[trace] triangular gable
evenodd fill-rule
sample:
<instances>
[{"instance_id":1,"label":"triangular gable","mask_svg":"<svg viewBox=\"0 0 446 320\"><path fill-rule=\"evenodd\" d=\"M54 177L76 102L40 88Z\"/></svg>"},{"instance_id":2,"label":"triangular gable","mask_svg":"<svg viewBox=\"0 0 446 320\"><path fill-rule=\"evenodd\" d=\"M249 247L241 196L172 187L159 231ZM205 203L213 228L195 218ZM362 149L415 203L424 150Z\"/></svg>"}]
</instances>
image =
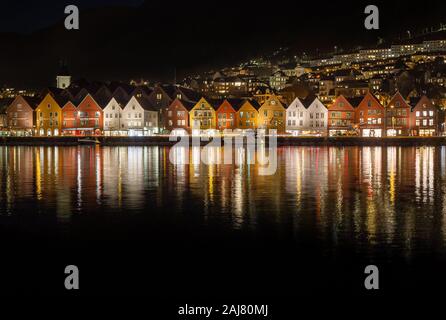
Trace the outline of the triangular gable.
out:
<instances>
[{"instance_id":1,"label":"triangular gable","mask_svg":"<svg viewBox=\"0 0 446 320\"><path fill-rule=\"evenodd\" d=\"M323 110L327 110L327 107L317 98L315 98L308 108L309 109L317 109L319 105L322 109Z\"/></svg>"},{"instance_id":2,"label":"triangular gable","mask_svg":"<svg viewBox=\"0 0 446 320\"><path fill-rule=\"evenodd\" d=\"M337 97L334 103L329 106L328 110L332 111L345 110L349 110L354 111L354 108L346 98L342 95L341 95Z\"/></svg>"},{"instance_id":3,"label":"triangular gable","mask_svg":"<svg viewBox=\"0 0 446 320\"><path fill-rule=\"evenodd\" d=\"M79 108L83 107L84 103L88 103L90 101L94 107L95 106L98 110L102 111L102 109L96 101L91 94L87 94L83 100L78 104L78 108Z\"/></svg>"},{"instance_id":4,"label":"triangular gable","mask_svg":"<svg viewBox=\"0 0 446 320\"><path fill-rule=\"evenodd\" d=\"M365 105L367 108L367 102L371 100L374 104L380 108L384 109L384 107L374 95L369 91L364 97L358 107L362 107Z\"/></svg>"},{"instance_id":5,"label":"triangular gable","mask_svg":"<svg viewBox=\"0 0 446 320\"><path fill-rule=\"evenodd\" d=\"M274 94L273 94L269 96L262 105L262 107L265 106L269 106L267 105L274 106L278 106L284 108L283 105L278 97ZM275 103L272 103L273 102Z\"/></svg>"},{"instance_id":6,"label":"triangular gable","mask_svg":"<svg viewBox=\"0 0 446 320\"><path fill-rule=\"evenodd\" d=\"M37 108L38 109L49 103L50 104L55 105L59 108L61 109L60 105L58 103L51 93L47 93L44 98L40 103Z\"/></svg>"},{"instance_id":7,"label":"triangular gable","mask_svg":"<svg viewBox=\"0 0 446 320\"><path fill-rule=\"evenodd\" d=\"M229 107L232 111L233 112L235 113L236 111L230 102L226 99L218 106L218 107L216 111L219 112L221 112L224 107Z\"/></svg>"},{"instance_id":8,"label":"triangular gable","mask_svg":"<svg viewBox=\"0 0 446 320\"><path fill-rule=\"evenodd\" d=\"M403 107L409 108L409 105L400 93L398 90L389 102L387 106L389 107L391 106L395 106L398 101L404 104L405 106ZM404 106L400 106L400 108L402 107Z\"/></svg>"},{"instance_id":9,"label":"triangular gable","mask_svg":"<svg viewBox=\"0 0 446 320\"><path fill-rule=\"evenodd\" d=\"M36 107L37 106L32 107L28 101L21 95L17 95L6 108L6 112L9 112L9 109L13 107L14 106L18 106L16 105L21 104L25 106L29 111L33 111Z\"/></svg>"},{"instance_id":10,"label":"triangular gable","mask_svg":"<svg viewBox=\"0 0 446 320\"><path fill-rule=\"evenodd\" d=\"M287 110L289 109L298 108L305 108L305 107L301 101L297 96L293 101L288 107Z\"/></svg>"}]
</instances>

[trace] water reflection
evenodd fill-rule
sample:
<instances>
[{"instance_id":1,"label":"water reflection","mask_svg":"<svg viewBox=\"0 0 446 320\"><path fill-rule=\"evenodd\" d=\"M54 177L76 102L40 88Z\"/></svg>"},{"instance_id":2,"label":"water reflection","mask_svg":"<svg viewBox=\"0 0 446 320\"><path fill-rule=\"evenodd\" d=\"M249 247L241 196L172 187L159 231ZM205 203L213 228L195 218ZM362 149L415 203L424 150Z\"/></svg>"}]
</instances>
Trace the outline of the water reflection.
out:
<instances>
[{"instance_id":1,"label":"water reflection","mask_svg":"<svg viewBox=\"0 0 446 320\"><path fill-rule=\"evenodd\" d=\"M60 223L68 223L77 215L115 214L122 216L132 213L147 215L159 214L167 219L192 220L202 224L214 224L233 229L261 230L266 228L285 233L291 232L295 238L305 235L333 243L351 243L360 248L368 248L371 255L375 246L385 245L400 248L405 256L409 256L416 246L435 239L435 250L442 251L445 242L446 188L446 149L442 147L286 147L278 149L278 169L274 176L262 176L258 174L258 162L252 160L264 157L264 152L240 147L234 148L231 155L234 165L225 164L228 154L220 147L177 149L173 154L177 164L169 162L169 147L83 147L0 147L0 215L31 215L54 216Z\"/></svg>"}]
</instances>

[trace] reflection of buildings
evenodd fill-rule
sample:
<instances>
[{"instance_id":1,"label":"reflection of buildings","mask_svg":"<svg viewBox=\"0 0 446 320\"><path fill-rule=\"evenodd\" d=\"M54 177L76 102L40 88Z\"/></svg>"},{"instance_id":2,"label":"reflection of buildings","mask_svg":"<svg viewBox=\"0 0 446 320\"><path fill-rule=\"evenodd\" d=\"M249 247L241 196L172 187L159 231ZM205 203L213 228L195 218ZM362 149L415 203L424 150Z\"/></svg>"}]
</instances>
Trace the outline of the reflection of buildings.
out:
<instances>
[{"instance_id":1,"label":"reflection of buildings","mask_svg":"<svg viewBox=\"0 0 446 320\"><path fill-rule=\"evenodd\" d=\"M254 156L245 148L233 149L232 159L239 161L237 165L223 164L224 150L217 147L180 150L175 154L183 163L176 165L168 161L171 148L153 147L84 147L0 147L0 213L21 213L18 209L31 206L34 210L26 214L43 214L60 222L68 221L80 212L85 216L114 212L122 214L132 211L149 215L159 213L171 217L175 223L200 221L206 227L212 224L232 229L253 228L273 230L274 234L286 233L296 237L303 235L337 243L347 243L358 250L369 250L378 245L398 246L407 255L418 244L438 239L443 244L445 239L446 217L446 148L421 147L282 147L277 150L278 167L275 175L261 177L258 173L258 162L250 163ZM209 166L201 163L201 156L208 157ZM255 154L257 160L261 151Z\"/></svg>"}]
</instances>

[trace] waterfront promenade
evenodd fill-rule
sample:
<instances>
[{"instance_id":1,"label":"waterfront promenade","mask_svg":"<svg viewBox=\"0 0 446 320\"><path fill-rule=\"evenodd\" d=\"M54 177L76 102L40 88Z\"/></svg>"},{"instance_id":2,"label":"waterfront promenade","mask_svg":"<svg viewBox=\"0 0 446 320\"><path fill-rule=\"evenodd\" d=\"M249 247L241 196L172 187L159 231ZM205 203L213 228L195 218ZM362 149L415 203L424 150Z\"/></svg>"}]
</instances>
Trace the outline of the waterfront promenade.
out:
<instances>
[{"instance_id":1,"label":"waterfront promenade","mask_svg":"<svg viewBox=\"0 0 446 320\"><path fill-rule=\"evenodd\" d=\"M446 145L446 137L384 137L378 138L356 137L307 137L277 136L277 146L437 146ZM100 142L96 145L112 146L116 145L135 146L147 145L152 146L174 146L177 142L169 140L169 136L147 136L139 137L117 136L112 137L108 136L95 136L90 139ZM0 137L0 145L54 145L61 146L78 145L83 144L78 140L86 137L67 136L51 137ZM207 137L201 141L202 146L208 144L212 137L207 141ZM271 139L267 136L264 142L268 143ZM192 139L190 136L191 142L192 145Z\"/></svg>"}]
</instances>

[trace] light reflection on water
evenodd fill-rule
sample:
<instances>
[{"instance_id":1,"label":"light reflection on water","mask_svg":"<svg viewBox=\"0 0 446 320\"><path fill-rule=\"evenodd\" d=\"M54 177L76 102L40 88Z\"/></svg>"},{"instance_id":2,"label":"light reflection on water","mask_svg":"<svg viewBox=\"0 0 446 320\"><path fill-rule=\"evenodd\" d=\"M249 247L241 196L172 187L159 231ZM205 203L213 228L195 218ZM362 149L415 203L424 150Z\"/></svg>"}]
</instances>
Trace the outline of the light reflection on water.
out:
<instances>
[{"instance_id":1,"label":"light reflection on water","mask_svg":"<svg viewBox=\"0 0 446 320\"><path fill-rule=\"evenodd\" d=\"M237 159L238 165L223 164L224 152L219 148L193 148L188 152L183 149L176 150L174 157L183 164L174 165L169 162L169 147L0 147L0 215L4 217L24 214L51 215L61 224L68 224L77 214L112 214L126 216L130 213L143 215L162 214L168 219L186 219L190 217L203 224L219 224L229 229L254 231L268 229L292 233L297 237L302 234L333 243L352 243L364 246L384 245L400 248L408 255L420 245L432 245L437 252L443 252L445 241L446 190L445 183L446 161L446 147L283 147L278 149L278 169L274 176L262 176L258 174L258 163L250 163L252 159L264 156L263 152L255 153L244 148L234 150L233 159ZM210 165L200 164L203 153Z\"/></svg>"}]
</instances>

